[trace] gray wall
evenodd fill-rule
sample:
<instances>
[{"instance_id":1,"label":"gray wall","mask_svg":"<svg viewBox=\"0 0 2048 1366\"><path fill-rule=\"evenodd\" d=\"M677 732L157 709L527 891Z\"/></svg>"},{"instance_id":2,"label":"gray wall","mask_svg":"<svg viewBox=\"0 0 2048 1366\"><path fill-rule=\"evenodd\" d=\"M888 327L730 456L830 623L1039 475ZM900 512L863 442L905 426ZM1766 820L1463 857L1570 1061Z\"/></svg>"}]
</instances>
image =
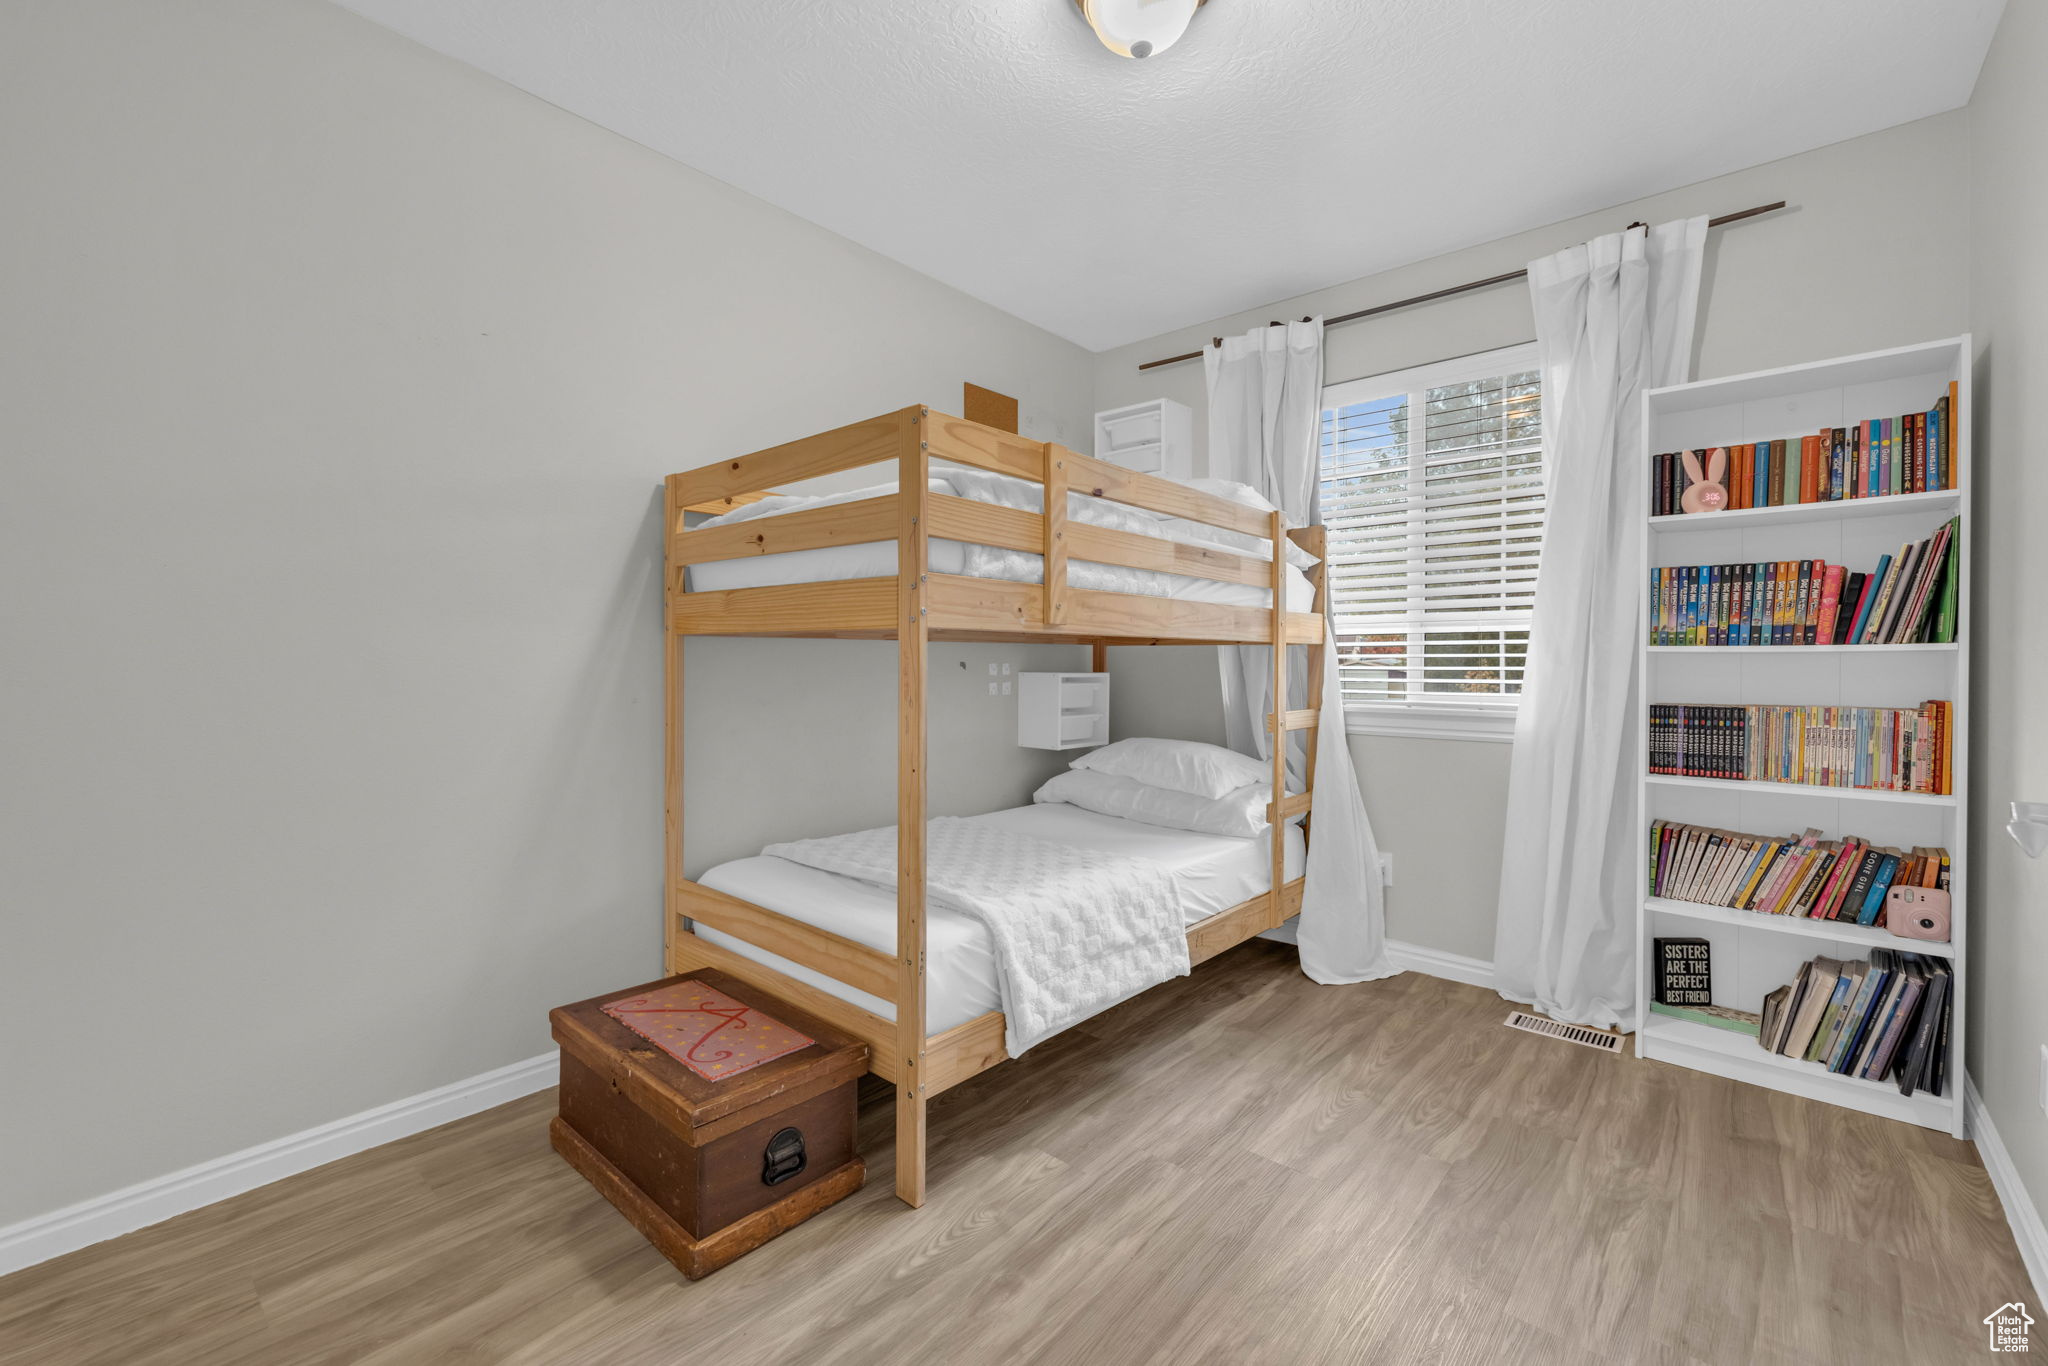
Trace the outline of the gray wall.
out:
<instances>
[{"instance_id":1,"label":"gray wall","mask_svg":"<svg viewBox=\"0 0 2048 1366\"><path fill-rule=\"evenodd\" d=\"M1972 331L1978 354L1975 372L1974 604L1971 661L1975 725L1970 794L1975 832L1970 914L1977 980L1969 1032L1971 1073L2037 1209L2048 1203L2048 1120L2040 1106L2041 1049L2048 1043L2048 993L2041 969L2048 961L2048 860L2030 861L2002 830L2012 800L2048 801L2048 627L2042 619L2044 585L2048 585L2048 469L2041 452L2042 415L2048 400L2048 89L2040 74L2048 59L2048 6L2013 2L2005 11L1970 108L1973 182Z\"/></svg>"},{"instance_id":2,"label":"gray wall","mask_svg":"<svg viewBox=\"0 0 2048 1366\"><path fill-rule=\"evenodd\" d=\"M656 492L659 476L913 402L956 404L963 379L1019 395L1034 432L1085 445L1092 374L1081 350L339 10L309 0L0 5L0 177L9 209L0 284L0 393L7 492L0 504L0 627L6 641L0 827L0 1225L543 1052L546 1008L658 970L660 658ZM893 705L890 647L720 642L692 649L690 712L713 731L690 756L692 863L757 848L763 837L889 819L890 725L847 725ZM973 810L1023 801L1047 763L1014 747L1011 712L954 665L997 654L939 649L932 751L937 801ZM1002 655L1074 665L1071 649Z\"/></svg>"},{"instance_id":3,"label":"gray wall","mask_svg":"<svg viewBox=\"0 0 2048 1366\"><path fill-rule=\"evenodd\" d=\"M1789 210L1711 234L1697 339L1697 376L1710 377L1950 335L1968 328L1969 115L1957 111L1179 331L1096 356L1098 408L1166 395L1196 408L1198 434L1205 428L1202 367L1198 361L1140 374L1139 363L1196 349L1217 333L1240 332L1273 319L1344 312L1519 268L1532 259L1629 223L1724 212L1785 198ZM1390 937L1490 961L1510 745L1360 735L1351 744L1377 838L1395 858L1396 881L1387 898ZM1535 334L1526 289L1518 282L1329 331L1325 378L1336 382L1528 340ZM1159 685L1178 692L1126 688L1121 696L1159 706L1170 725L1214 705L1215 669L1158 659L1146 665ZM1125 707L1120 726L1149 727L1150 713ZM1911 207L1900 208L1898 186L1913 186Z\"/></svg>"}]
</instances>

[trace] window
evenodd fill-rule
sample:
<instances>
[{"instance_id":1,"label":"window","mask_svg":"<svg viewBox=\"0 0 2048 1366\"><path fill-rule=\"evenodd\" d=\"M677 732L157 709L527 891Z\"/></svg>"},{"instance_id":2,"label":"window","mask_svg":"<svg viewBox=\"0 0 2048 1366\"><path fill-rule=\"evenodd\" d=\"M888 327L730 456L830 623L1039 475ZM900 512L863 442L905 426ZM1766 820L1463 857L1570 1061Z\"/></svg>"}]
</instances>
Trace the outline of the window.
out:
<instances>
[{"instance_id":1,"label":"window","mask_svg":"<svg viewBox=\"0 0 2048 1366\"><path fill-rule=\"evenodd\" d=\"M1330 605L1348 726L1372 733L1509 739L1521 684L1543 534L1545 504L1539 380L1533 343L1325 388L1321 441L1321 513L1329 534Z\"/></svg>"}]
</instances>

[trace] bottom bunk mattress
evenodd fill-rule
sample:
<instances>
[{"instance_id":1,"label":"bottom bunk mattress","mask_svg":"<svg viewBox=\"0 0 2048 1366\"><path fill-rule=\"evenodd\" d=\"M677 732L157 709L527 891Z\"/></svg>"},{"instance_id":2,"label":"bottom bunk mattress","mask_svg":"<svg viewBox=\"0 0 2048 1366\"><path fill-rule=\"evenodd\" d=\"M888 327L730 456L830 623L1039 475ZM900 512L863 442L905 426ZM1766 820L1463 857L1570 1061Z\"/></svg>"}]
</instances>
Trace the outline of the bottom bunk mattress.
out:
<instances>
[{"instance_id":1,"label":"bottom bunk mattress","mask_svg":"<svg viewBox=\"0 0 2048 1366\"><path fill-rule=\"evenodd\" d=\"M1025 837L1109 854L1153 860L1170 870L1183 919L1190 926L1270 889L1271 842L1266 834L1252 839L1191 833L1099 814L1063 804L1038 804L970 818ZM888 953L895 948L896 905L894 891L771 856L755 856L718 865L696 880L703 885ZM927 1031L935 1035L1001 1007L994 942L985 924L962 912L936 904L927 906ZM893 1005L725 933L699 925L699 936L890 1020L894 1018ZM1286 875L1290 881L1302 875L1305 843L1297 824L1287 830Z\"/></svg>"}]
</instances>

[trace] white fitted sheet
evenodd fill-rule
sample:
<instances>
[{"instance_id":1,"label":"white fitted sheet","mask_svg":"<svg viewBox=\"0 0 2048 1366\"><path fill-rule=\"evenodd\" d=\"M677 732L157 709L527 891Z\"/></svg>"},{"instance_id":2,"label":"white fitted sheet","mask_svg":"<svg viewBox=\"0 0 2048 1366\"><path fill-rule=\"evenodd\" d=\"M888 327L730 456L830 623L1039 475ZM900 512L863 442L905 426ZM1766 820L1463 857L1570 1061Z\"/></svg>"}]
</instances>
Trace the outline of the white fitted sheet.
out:
<instances>
[{"instance_id":1,"label":"white fitted sheet","mask_svg":"<svg viewBox=\"0 0 2048 1366\"><path fill-rule=\"evenodd\" d=\"M708 591L894 576L898 567L895 541L882 541L714 561L692 566L686 572L686 591ZM1077 559L1069 563L1069 585L1077 589L1121 592L1235 606L1270 607L1270 590L1266 587L1108 566ZM927 569L934 573L999 577L1014 582L1042 583L1043 557L1025 552L1006 551L980 558L1000 560L1004 572L988 575L969 564L968 543L935 538L929 542ZM821 497L779 497L748 506L699 524L708 528L894 493L894 483ZM1154 518L1114 505L1114 513L1143 516L1142 532L1186 544L1247 551L1212 540L1198 524ZM1308 611L1313 608L1314 588L1300 568L1291 563L1286 568L1287 610ZM935 492L957 493L944 477L935 475L930 484ZM1111 509L1113 505L1076 495L1074 503Z\"/></svg>"},{"instance_id":2,"label":"white fitted sheet","mask_svg":"<svg viewBox=\"0 0 2048 1366\"><path fill-rule=\"evenodd\" d=\"M1061 803L1007 809L975 818L1023 836L1105 852L1153 859L1171 868L1185 923L1191 925L1270 888L1271 840L1196 834L1105 816ZM719 864L697 880L707 886L888 953L895 949L896 902L893 891L772 857L756 856ZM980 921L942 905L927 907L927 1030L934 1035L1001 1007L992 940ZM890 1020L894 1005L701 924L698 935ZM1305 845L1299 826L1288 827L1285 875L1290 881L1302 875Z\"/></svg>"}]
</instances>

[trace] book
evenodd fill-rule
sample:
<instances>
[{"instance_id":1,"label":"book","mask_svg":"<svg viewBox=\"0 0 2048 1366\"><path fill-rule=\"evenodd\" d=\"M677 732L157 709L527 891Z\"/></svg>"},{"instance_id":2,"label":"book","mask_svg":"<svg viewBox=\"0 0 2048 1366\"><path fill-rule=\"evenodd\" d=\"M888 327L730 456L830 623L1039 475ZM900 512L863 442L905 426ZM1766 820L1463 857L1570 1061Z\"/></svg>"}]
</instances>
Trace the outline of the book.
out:
<instances>
[{"instance_id":1,"label":"book","mask_svg":"<svg viewBox=\"0 0 2048 1366\"><path fill-rule=\"evenodd\" d=\"M1836 618L1839 614L1841 592L1845 575L1844 566L1830 564L1823 567L1813 643L1825 645L1833 643Z\"/></svg>"},{"instance_id":2,"label":"book","mask_svg":"<svg viewBox=\"0 0 2048 1366\"><path fill-rule=\"evenodd\" d=\"M1833 638L1836 643L1851 643L1851 625L1855 617L1868 576L1865 572L1849 571L1844 574L1839 599L1837 618L1833 632Z\"/></svg>"},{"instance_id":3,"label":"book","mask_svg":"<svg viewBox=\"0 0 2048 1366\"><path fill-rule=\"evenodd\" d=\"M1852 1052L1855 1040L1860 1036L1863 1022L1869 1011L1872 1002L1881 992L1889 980L1889 971L1881 961L1887 957L1887 950L1874 950L1869 961L1864 964L1857 991L1825 1058L1830 1070L1837 1070L1845 1057Z\"/></svg>"},{"instance_id":4,"label":"book","mask_svg":"<svg viewBox=\"0 0 2048 1366\"><path fill-rule=\"evenodd\" d=\"M1863 1076L1871 1061L1881 1044L1885 1030L1895 1015L1907 985L1903 956L1895 956L1893 969L1884 992L1874 1000L1870 1014L1863 1022L1861 1037L1843 1069L1845 1075Z\"/></svg>"},{"instance_id":5,"label":"book","mask_svg":"<svg viewBox=\"0 0 2048 1366\"><path fill-rule=\"evenodd\" d=\"M1754 1037L1759 1034L1762 1026L1762 1018L1759 1014L1716 1005L1684 1006L1652 1002L1649 1008L1654 1013L1747 1035Z\"/></svg>"},{"instance_id":6,"label":"book","mask_svg":"<svg viewBox=\"0 0 2048 1366\"><path fill-rule=\"evenodd\" d=\"M1928 964L1929 980L1925 1000L1914 1026L1903 1064L1899 1070L1899 1088L1902 1094L1910 1097L1916 1089L1934 1090L1931 1075L1934 1049L1944 1026L1949 994L1953 981L1951 968L1937 960Z\"/></svg>"},{"instance_id":7,"label":"book","mask_svg":"<svg viewBox=\"0 0 2048 1366\"><path fill-rule=\"evenodd\" d=\"M1953 785L1952 703L1935 698L1912 708L1659 703L1651 710L1651 771L1688 777L1949 795Z\"/></svg>"},{"instance_id":8,"label":"book","mask_svg":"<svg viewBox=\"0 0 2048 1366\"><path fill-rule=\"evenodd\" d=\"M1668 1005L1703 1006L1712 1004L1710 948L1707 939L1692 937L1658 937L1653 940L1653 1000Z\"/></svg>"},{"instance_id":9,"label":"book","mask_svg":"<svg viewBox=\"0 0 2048 1366\"><path fill-rule=\"evenodd\" d=\"M1842 963L1838 960L1823 956L1813 959L1809 966L1796 1015L1785 1035L1780 1052L1791 1057L1803 1057L1818 1027L1823 1014L1833 995L1841 975Z\"/></svg>"},{"instance_id":10,"label":"book","mask_svg":"<svg viewBox=\"0 0 2048 1366\"><path fill-rule=\"evenodd\" d=\"M1840 1031L1846 1011L1860 983L1862 973L1867 970L1867 964L1853 962L1841 964L1834 987L1823 1009L1811 1041L1801 1055L1806 1061L1819 1061L1826 1056L1836 1034Z\"/></svg>"},{"instance_id":11,"label":"book","mask_svg":"<svg viewBox=\"0 0 2048 1366\"><path fill-rule=\"evenodd\" d=\"M1953 488L1959 387L1952 382L1925 410L1895 417L1862 419L1843 427L1828 427L1797 436L1725 446L1729 511ZM1652 516L1681 514L1681 500L1688 482L1679 451L1653 455L1649 493ZM1694 452L1703 465L1708 461L1708 449Z\"/></svg>"},{"instance_id":12,"label":"book","mask_svg":"<svg viewBox=\"0 0 2048 1366\"><path fill-rule=\"evenodd\" d=\"M1776 988L1765 996L1760 1013L1758 1043L1767 1050L1775 1051L1774 1042L1779 1034L1786 1004L1793 990L1791 985Z\"/></svg>"},{"instance_id":13,"label":"book","mask_svg":"<svg viewBox=\"0 0 2048 1366\"><path fill-rule=\"evenodd\" d=\"M1865 1050L1873 1021L1882 1021L1886 1004L1892 997L1898 970L1898 955L1893 950L1875 949L1870 956L1871 970L1866 979L1867 988L1856 1008L1854 1017L1844 1034L1829 1065L1831 1071L1846 1074L1852 1071Z\"/></svg>"},{"instance_id":14,"label":"book","mask_svg":"<svg viewBox=\"0 0 2048 1366\"><path fill-rule=\"evenodd\" d=\"M1883 909L1885 896L1898 870L1899 857L1896 851L1885 851L1878 860L1856 915L1856 923L1863 925L1875 924Z\"/></svg>"},{"instance_id":15,"label":"book","mask_svg":"<svg viewBox=\"0 0 2048 1366\"><path fill-rule=\"evenodd\" d=\"M1882 1080L1888 1072L1926 986L1927 978L1926 972L1917 959L1907 959L1903 987L1863 1068L1858 1074L1870 1080Z\"/></svg>"},{"instance_id":16,"label":"book","mask_svg":"<svg viewBox=\"0 0 2048 1366\"><path fill-rule=\"evenodd\" d=\"M1881 555L1877 566L1867 576L1846 643L1862 643L1866 627L1873 609L1878 587L1885 578L1890 568L1891 556Z\"/></svg>"},{"instance_id":17,"label":"book","mask_svg":"<svg viewBox=\"0 0 2048 1366\"><path fill-rule=\"evenodd\" d=\"M1783 1053L1797 1017L1803 1008L1815 970L1813 961L1801 964L1791 983L1785 989L1788 993L1783 1000L1773 1032L1767 1040L1760 1039L1760 1044L1773 1052Z\"/></svg>"},{"instance_id":18,"label":"book","mask_svg":"<svg viewBox=\"0 0 2048 1366\"><path fill-rule=\"evenodd\" d=\"M1940 1095L1946 1074L1949 1022L1952 1011L1953 979L1949 963L1911 951L1874 949L1866 959L1839 961L1822 955L1800 965L1793 981L1766 994L1756 1017L1759 1047L1820 1066L1835 1074L1894 1081L1905 1095L1921 1089Z\"/></svg>"}]
</instances>

